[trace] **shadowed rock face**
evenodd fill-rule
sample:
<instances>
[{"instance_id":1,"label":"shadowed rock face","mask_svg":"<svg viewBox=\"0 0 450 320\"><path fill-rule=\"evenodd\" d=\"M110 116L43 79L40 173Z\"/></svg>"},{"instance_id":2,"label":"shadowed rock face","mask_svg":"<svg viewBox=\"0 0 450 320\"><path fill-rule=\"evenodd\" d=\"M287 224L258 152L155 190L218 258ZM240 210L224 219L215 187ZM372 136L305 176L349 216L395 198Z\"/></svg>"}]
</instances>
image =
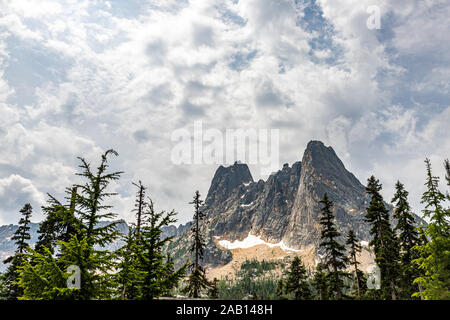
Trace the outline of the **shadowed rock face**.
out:
<instances>
[{"instance_id":1,"label":"shadowed rock face","mask_svg":"<svg viewBox=\"0 0 450 320\"><path fill-rule=\"evenodd\" d=\"M227 167L220 166L217 170L214 176L209 190L206 199L205 204L211 207L218 206L224 201L228 199L228 198L237 187L247 183L253 182L253 178L247 165L245 164L241 164L236 162L233 166Z\"/></svg>"},{"instance_id":2,"label":"shadowed rock face","mask_svg":"<svg viewBox=\"0 0 450 320\"><path fill-rule=\"evenodd\" d=\"M334 204L333 209L339 229L343 235L353 228L360 239L369 239L369 227L363 223L367 198L364 187L344 166L331 147L325 147L321 141L311 141L306 148L302 161L302 173L300 178L298 190L292 210L286 232L283 237L283 241L287 244L294 247L311 244L318 244L320 232L318 225L321 206L319 202L327 192L329 198Z\"/></svg>"}]
</instances>

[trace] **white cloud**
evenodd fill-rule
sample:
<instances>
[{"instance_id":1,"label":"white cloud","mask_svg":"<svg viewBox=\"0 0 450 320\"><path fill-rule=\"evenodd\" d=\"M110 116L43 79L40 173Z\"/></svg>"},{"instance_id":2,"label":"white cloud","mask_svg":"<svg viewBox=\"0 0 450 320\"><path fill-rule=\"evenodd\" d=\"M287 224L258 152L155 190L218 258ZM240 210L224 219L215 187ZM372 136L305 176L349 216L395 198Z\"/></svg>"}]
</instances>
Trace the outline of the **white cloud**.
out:
<instances>
[{"instance_id":1,"label":"white cloud","mask_svg":"<svg viewBox=\"0 0 450 320\"><path fill-rule=\"evenodd\" d=\"M33 221L39 221L42 217L39 213L40 210L35 207L44 204L44 195L40 192L37 189L29 179L24 178L19 175L13 174L6 178L0 179L0 201L2 204L2 215L0 215L0 223L6 223L18 220L19 216L19 211L25 203L29 202L37 209L37 215L33 216Z\"/></svg>"},{"instance_id":2,"label":"white cloud","mask_svg":"<svg viewBox=\"0 0 450 320\"><path fill-rule=\"evenodd\" d=\"M231 128L280 128L281 163L299 161L309 139L320 139L333 146L348 167L364 182L369 174L378 173L388 189L400 177L410 189L416 205L422 189L418 176L409 172L419 170L425 156L429 155L439 164L449 154L450 147L446 132L448 120L448 31L448 14L450 7L445 1L346 1L318 0L316 9L324 13L313 17L306 15L301 4L311 6L315 1L266 0L214 1L154 1L147 3L111 1L36 1L16 0L5 2L0 17L0 68L0 178L16 174L27 177L39 191L61 194L72 180L78 154L96 162L102 151L112 147L120 153L113 166L126 171L121 183L113 187L121 194L115 201L121 216L128 217L134 191L130 181L143 180L156 203L162 209L178 209L182 223L191 217L190 195L197 189L205 195L216 166L175 166L170 162L171 132L179 128L192 128L194 119L202 119L205 127L222 129ZM367 6L379 5L382 12L382 31L366 28ZM24 49L25 57L10 54ZM429 62L431 66L421 67L419 61ZM25 103L20 99L22 95L28 95Z\"/></svg>"}]
</instances>

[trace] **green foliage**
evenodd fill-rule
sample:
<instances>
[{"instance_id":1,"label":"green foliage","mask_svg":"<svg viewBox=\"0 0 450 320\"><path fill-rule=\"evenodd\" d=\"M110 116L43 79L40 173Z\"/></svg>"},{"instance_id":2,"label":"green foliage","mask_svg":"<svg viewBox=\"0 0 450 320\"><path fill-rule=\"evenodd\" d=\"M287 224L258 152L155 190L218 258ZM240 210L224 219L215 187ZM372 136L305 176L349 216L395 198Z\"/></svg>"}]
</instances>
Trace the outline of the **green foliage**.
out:
<instances>
[{"instance_id":1,"label":"green foliage","mask_svg":"<svg viewBox=\"0 0 450 320\"><path fill-rule=\"evenodd\" d=\"M450 299L450 236L449 223L450 209L444 209L442 203L446 197L438 188L439 178L432 175L430 159L426 159L427 179L425 185L427 188L422 197L422 201L425 205L424 216L429 218L430 222L427 227L423 229L423 236L430 240L415 247L414 247L419 257L413 261L419 264L422 274L413 281L418 285L420 290L413 295L427 300L442 299Z\"/></svg>"},{"instance_id":2,"label":"green foliage","mask_svg":"<svg viewBox=\"0 0 450 320\"><path fill-rule=\"evenodd\" d=\"M296 256L291 263L290 269L287 273L287 278L285 284L285 292L294 294L296 300L311 300L312 296L310 286L308 282L308 277L306 269L300 258Z\"/></svg>"},{"instance_id":3,"label":"green foliage","mask_svg":"<svg viewBox=\"0 0 450 320\"><path fill-rule=\"evenodd\" d=\"M200 265L200 262L203 258L204 251L206 244L202 232L200 224L205 215L200 209L202 202L199 191L196 191L193 200L190 204L194 204L195 209L193 218L194 222L191 229L191 234L192 244L190 250L193 255L193 262L191 265L191 272L185 292L187 292L190 297L196 298L200 297L201 292L209 287L210 285L206 277L206 271L204 267Z\"/></svg>"},{"instance_id":4,"label":"green foliage","mask_svg":"<svg viewBox=\"0 0 450 320\"><path fill-rule=\"evenodd\" d=\"M115 266L115 254L106 250L98 249L113 242L117 238L118 232L114 223L100 224L101 221L115 218L115 214L109 211L112 206L105 204L106 200L115 194L107 191L109 184L113 181L119 179L121 172L108 172L108 156L118 154L113 150L109 150L102 155L100 164L94 173L88 162L81 158L81 172L76 174L86 182L75 187L82 191L78 195L74 187L70 192L72 201L67 209L53 197L49 196L49 205L43 209L48 215L40 229L41 233L40 242L35 252L30 255L30 264L25 266L21 271L19 285L25 290L23 299L47 299L53 296L66 295L67 288L62 272L70 266L78 266L81 273L81 287L71 298L87 300L94 299L103 299L111 297L113 290L113 278L110 272ZM54 242L58 239L63 239L58 241L58 258L52 256ZM51 277L46 269L58 267L60 272L56 272L55 278ZM42 291L42 279L44 279L46 289Z\"/></svg>"},{"instance_id":5,"label":"green foliage","mask_svg":"<svg viewBox=\"0 0 450 320\"><path fill-rule=\"evenodd\" d=\"M251 276L257 277L258 276L262 275L266 272L272 270L273 270L277 267L277 263L272 261L267 261L265 260L259 261L255 259L251 259L253 260L245 260L243 264L241 265L240 270L242 271L238 272L238 275L242 273L247 273Z\"/></svg>"},{"instance_id":6,"label":"green foliage","mask_svg":"<svg viewBox=\"0 0 450 320\"><path fill-rule=\"evenodd\" d=\"M162 228L176 221L173 217L177 214L173 211L169 212L162 211L158 212L155 211L151 199L149 203L145 203L144 210L142 213L143 220L140 234L137 240L137 256L139 261L138 268L143 276L139 281L139 298L148 300L156 298L169 291L176 286L185 273L186 265L175 272L172 259L167 259L163 253L163 247L173 238L161 238Z\"/></svg>"},{"instance_id":7,"label":"green foliage","mask_svg":"<svg viewBox=\"0 0 450 320\"><path fill-rule=\"evenodd\" d=\"M136 299L138 296L138 285L139 279L143 277L139 269L137 256L139 248L138 247L135 235L135 231L131 225L127 235L122 236L125 243L126 244L115 252L119 262L117 266L116 281L118 285L118 294L122 300Z\"/></svg>"},{"instance_id":8,"label":"green foliage","mask_svg":"<svg viewBox=\"0 0 450 320\"><path fill-rule=\"evenodd\" d=\"M47 205L42 207L42 209L46 217L40 225L38 232L40 234L37 242L34 249L42 253L45 251L44 247L48 249L53 253L58 241L62 241L69 242L71 235L77 235L77 230L80 230L80 226L81 222L74 216L77 192L77 187L75 186L70 189L67 189L65 193L69 195L70 202L68 206L63 205L56 198L49 194L48 195Z\"/></svg>"},{"instance_id":9,"label":"green foliage","mask_svg":"<svg viewBox=\"0 0 450 320\"><path fill-rule=\"evenodd\" d=\"M412 250L414 246L418 245L419 241L419 235L414 225L415 221L408 201L408 192L404 189L404 185L397 180L395 194L391 202L396 204L393 213L393 217L397 220L397 224L393 231L398 231L398 237L400 249L400 258L401 266L399 284L399 294L402 299L409 299L414 292L418 290L417 285L413 285L413 281L419 274L417 264L411 262L417 257L417 253Z\"/></svg>"},{"instance_id":10,"label":"green foliage","mask_svg":"<svg viewBox=\"0 0 450 320\"><path fill-rule=\"evenodd\" d=\"M371 197L371 201L366 214L365 219L371 226L370 233L373 237L369 244L374 248L375 256L375 260L381 271L381 297L384 299L397 299L398 279L400 271L399 258L399 252L398 241L389 221L389 212L386 208L382 197L380 193L382 187L378 180L372 175L368 180L366 191Z\"/></svg>"},{"instance_id":11,"label":"green foliage","mask_svg":"<svg viewBox=\"0 0 450 320\"><path fill-rule=\"evenodd\" d=\"M345 270L347 263L347 258L345 254L345 247L336 240L341 236L335 225L334 217L332 210L333 203L328 198L326 192L323 199L319 202L323 204L322 213L320 218L321 232L321 239L320 246L324 251L324 256L322 260L323 267L328 269L329 272L327 276L328 280L328 297L334 299L343 299L344 282L344 278L346 275Z\"/></svg>"},{"instance_id":12,"label":"green foliage","mask_svg":"<svg viewBox=\"0 0 450 320\"><path fill-rule=\"evenodd\" d=\"M79 298L79 290L75 289L69 289L66 284L69 276L69 274L64 271L64 267L61 267L61 263L53 256L51 251L45 247L41 247L42 253L35 250L29 249L32 263L25 261L25 264L21 267L20 274L20 279L18 283L23 289L23 293L19 299L24 300L50 300L73 299Z\"/></svg>"},{"instance_id":13,"label":"green foliage","mask_svg":"<svg viewBox=\"0 0 450 320\"><path fill-rule=\"evenodd\" d=\"M328 283L327 272L322 263L319 263L316 267L316 271L313 278L312 283L313 290L314 294L316 300L328 300L329 298L329 288Z\"/></svg>"},{"instance_id":14,"label":"green foliage","mask_svg":"<svg viewBox=\"0 0 450 320\"><path fill-rule=\"evenodd\" d=\"M358 240L354 231L350 229L347 237L346 244L349 249L348 256L349 254L348 260L353 269L353 283L352 287L353 291L353 295L358 299L364 294L365 288L365 282L363 278L363 273L358 267L360 263L357 259L357 255L360 253L362 248Z\"/></svg>"},{"instance_id":15,"label":"green foliage","mask_svg":"<svg viewBox=\"0 0 450 320\"><path fill-rule=\"evenodd\" d=\"M209 296L210 299L218 299L219 295L218 286L219 280L216 278L215 277L211 283L208 296Z\"/></svg>"},{"instance_id":16,"label":"green foliage","mask_svg":"<svg viewBox=\"0 0 450 320\"><path fill-rule=\"evenodd\" d=\"M19 272L21 268L27 261L26 251L29 247L27 241L31 238L29 233L30 227L30 220L32 213L32 206L28 203L20 210L21 216L19 223L19 227L11 238L11 240L15 241L16 247L15 255L9 257L2 262L9 265L6 272L2 277L2 282L4 283L4 287L2 290L7 299L14 300L23 294L23 289L18 284Z\"/></svg>"}]
</instances>

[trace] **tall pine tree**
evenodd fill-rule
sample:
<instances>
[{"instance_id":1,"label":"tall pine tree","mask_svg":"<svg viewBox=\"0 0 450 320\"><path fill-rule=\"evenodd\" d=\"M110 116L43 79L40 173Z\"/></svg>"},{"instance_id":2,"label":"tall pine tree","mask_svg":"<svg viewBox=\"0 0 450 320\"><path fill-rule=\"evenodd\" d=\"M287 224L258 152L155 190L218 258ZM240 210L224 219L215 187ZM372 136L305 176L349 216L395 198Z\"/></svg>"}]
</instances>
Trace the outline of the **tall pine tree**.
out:
<instances>
[{"instance_id":1,"label":"tall pine tree","mask_svg":"<svg viewBox=\"0 0 450 320\"><path fill-rule=\"evenodd\" d=\"M285 287L285 293L293 293L295 297L295 300L311 300L312 298L311 290L308 281L307 272L305 267L300 258L300 257L296 256L292 261L289 269L287 273L288 276L286 280Z\"/></svg>"},{"instance_id":2,"label":"tall pine tree","mask_svg":"<svg viewBox=\"0 0 450 320\"><path fill-rule=\"evenodd\" d=\"M320 202L323 206L321 212L320 222L321 228L321 239L320 246L324 251L324 255L322 265L329 270L328 279L329 277L329 297L335 299L342 299L343 297L345 270L347 261L344 246L337 241L340 235L335 225L334 217L332 210L333 203L328 199L328 195L325 193L323 198Z\"/></svg>"},{"instance_id":3,"label":"tall pine tree","mask_svg":"<svg viewBox=\"0 0 450 320\"><path fill-rule=\"evenodd\" d=\"M196 191L193 200L190 204L194 204L194 213L193 222L191 230L191 234L192 244L190 250L194 257L193 262L191 265L191 273L188 280L188 285L186 290L190 297L196 298L200 297L202 290L207 289L210 285L206 277L206 270L200 263L203 258L204 250L206 245L203 236L200 224L205 215L200 208L203 201L201 200L199 191Z\"/></svg>"},{"instance_id":4,"label":"tall pine tree","mask_svg":"<svg viewBox=\"0 0 450 320\"><path fill-rule=\"evenodd\" d=\"M328 290L327 271L325 267L324 267L322 263L318 263L315 270L314 277L312 283L315 290L315 299L318 300L327 300L329 299Z\"/></svg>"},{"instance_id":5,"label":"tall pine tree","mask_svg":"<svg viewBox=\"0 0 450 320\"><path fill-rule=\"evenodd\" d=\"M355 292L355 296L359 299L364 293L363 272L357 267L361 264L357 259L358 254L361 252L362 248L355 234L354 230L349 230L347 237L346 244L349 249L348 256L349 254L348 260L353 269Z\"/></svg>"},{"instance_id":6,"label":"tall pine tree","mask_svg":"<svg viewBox=\"0 0 450 320\"><path fill-rule=\"evenodd\" d=\"M5 264L10 264L6 272L3 276L3 281L6 287L2 290L6 293L6 298L13 301L23 294L23 290L17 283L19 276L20 269L23 267L26 262L26 252L29 247L28 242L31 238L29 233L30 227L30 220L32 213L32 206L28 202L20 211L21 217L18 224L19 226L11 238L11 240L15 241L16 247L15 255L9 257L2 262Z\"/></svg>"},{"instance_id":7,"label":"tall pine tree","mask_svg":"<svg viewBox=\"0 0 450 320\"><path fill-rule=\"evenodd\" d=\"M104 223L100 224L101 221L114 219L117 215L109 210L113 207L104 202L117 193L107 191L110 183L118 180L122 172L109 172L108 157L112 155L118 156L117 152L111 149L105 152L102 156L99 166L93 171L90 164L82 157L77 158L81 161L81 172L76 174L87 182L77 185L80 192L76 198L78 215L81 222L80 239L77 243L86 244L81 247L82 251L71 256L76 259L71 263L80 267L81 273L81 281L80 298L86 300L107 297L111 295L111 287L112 277L110 273L114 266L114 254L98 247L103 247L115 241L119 234L115 222Z\"/></svg>"},{"instance_id":8,"label":"tall pine tree","mask_svg":"<svg viewBox=\"0 0 450 320\"><path fill-rule=\"evenodd\" d=\"M423 212L425 217L429 218L430 222L424 230L424 235L429 241L415 247L419 255L415 262L418 263L422 273L414 282L421 286L423 290L415 293L414 296L419 296L426 300L437 299L450 299L450 229L449 224L450 210L444 209L443 203L447 197L439 190L439 178L432 174L430 159L425 159L427 174L425 186L426 190L422 196L422 202L425 206Z\"/></svg>"},{"instance_id":9,"label":"tall pine tree","mask_svg":"<svg viewBox=\"0 0 450 320\"><path fill-rule=\"evenodd\" d=\"M39 299L60 298L89 300L111 298L113 294L114 277L112 273L115 267L115 253L102 248L111 243L118 237L118 231L114 222L108 221L115 218L115 214L109 211L112 207L104 202L115 194L108 191L109 184L119 179L121 172L109 172L108 156L118 154L113 150L109 150L102 155L99 166L93 171L90 164L83 158L79 158L81 162L81 172L77 174L83 179L85 183L76 185L79 193L75 192L73 187L70 192L71 203L68 208L55 201L54 203L50 202L51 211L57 215L56 219L63 228L57 250L58 254L55 258L50 249L43 245L41 252L31 250L33 263L26 264L20 273L20 284L25 290L23 299ZM81 288L68 288L66 280L71 276L67 271L70 266L75 266L79 268L81 277Z\"/></svg>"},{"instance_id":10,"label":"tall pine tree","mask_svg":"<svg viewBox=\"0 0 450 320\"><path fill-rule=\"evenodd\" d=\"M410 298L413 293L417 291L416 285L413 285L413 281L418 275L417 265L411 262L417 257L417 254L411 249L419 243L419 236L415 226L414 225L415 221L408 201L408 193L401 182L397 181L395 188L396 190L395 194L391 202L395 204L393 216L397 223L396 227L394 229L398 234L399 245L400 249L401 275L400 287L401 289L401 297L405 299Z\"/></svg>"},{"instance_id":11,"label":"tall pine tree","mask_svg":"<svg viewBox=\"0 0 450 320\"><path fill-rule=\"evenodd\" d=\"M394 231L392 230L389 218L389 210L386 209L382 195L380 193L382 187L378 180L372 175L368 180L366 191L371 197L371 201L366 214L365 219L371 226L370 233L373 237L369 244L374 248L375 256L375 260L380 269L381 275L381 298L397 300L397 282L399 271L399 265L398 258L399 254L398 243Z\"/></svg>"},{"instance_id":12,"label":"tall pine tree","mask_svg":"<svg viewBox=\"0 0 450 320\"><path fill-rule=\"evenodd\" d=\"M142 183L143 182L139 181L138 184L134 183L132 184L138 188L138 189L135 202L135 208L136 209L132 210L136 212L136 237L139 238L140 234L141 227L142 221L142 213L146 204L145 198L146 188Z\"/></svg>"},{"instance_id":13,"label":"tall pine tree","mask_svg":"<svg viewBox=\"0 0 450 320\"><path fill-rule=\"evenodd\" d=\"M127 300L136 298L138 295L138 291L137 287L139 279L142 277L138 268L137 254L138 254L137 244L134 227L130 226L128 230L128 234L122 236L124 242L124 246L118 249L116 253L119 262L117 267L118 271L116 274L117 278L119 292L121 300Z\"/></svg>"},{"instance_id":14,"label":"tall pine tree","mask_svg":"<svg viewBox=\"0 0 450 320\"><path fill-rule=\"evenodd\" d=\"M173 237L162 238L162 227L177 221L173 217L177 214L173 211L169 212L162 211L157 213L154 209L153 203L150 199L144 206L142 213L142 220L141 231L138 242L138 247L141 247L138 251L139 267L143 276L139 285L140 298L147 300L157 298L174 287L185 273L185 266L176 271L173 271L173 262L163 254L163 248Z\"/></svg>"}]
</instances>

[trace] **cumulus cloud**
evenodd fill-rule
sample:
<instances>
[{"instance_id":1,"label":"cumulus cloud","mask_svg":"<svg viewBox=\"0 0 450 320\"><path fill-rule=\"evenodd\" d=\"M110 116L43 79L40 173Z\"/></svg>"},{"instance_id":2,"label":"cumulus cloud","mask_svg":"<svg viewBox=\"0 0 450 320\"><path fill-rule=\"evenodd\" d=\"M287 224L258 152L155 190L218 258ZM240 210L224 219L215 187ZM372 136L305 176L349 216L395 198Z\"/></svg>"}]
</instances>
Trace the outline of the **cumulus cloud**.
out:
<instances>
[{"instance_id":1,"label":"cumulus cloud","mask_svg":"<svg viewBox=\"0 0 450 320\"><path fill-rule=\"evenodd\" d=\"M389 198L396 179L401 179L409 189L414 207L420 210L420 200L423 159L430 156L438 172L450 149L446 132L449 121L449 40L450 6L446 0L419 1L357 0L341 2L330 0L263 0L189 1L175 0L153 1L46 1L16 0L3 2L0 21L0 181L20 177L33 188L18 189L18 200L31 198L38 204L37 195L48 192L62 196L65 187L73 183L78 164L75 157L81 155L95 162L103 150L115 148L121 156L112 162L113 167L125 171L121 182L113 187L119 194L114 203L120 216L129 219L134 191L131 181L141 180L149 186L149 193L161 209L177 209L181 223L191 218L190 194L198 188L205 196L216 165L176 165L171 162L171 132L181 128L193 131L193 120L202 120L206 129L255 128L280 129L280 163L299 161L307 142L312 139L319 139L333 146L348 168L363 181L372 173L377 174L385 185L385 196ZM368 7L373 5L381 9L381 30L367 29ZM4 223L17 220L10 205L0 203L0 217ZM254 178L260 178L257 166L252 166Z\"/></svg>"},{"instance_id":2,"label":"cumulus cloud","mask_svg":"<svg viewBox=\"0 0 450 320\"><path fill-rule=\"evenodd\" d=\"M42 217L40 214L39 206L44 203L44 195L36 189L31 180L23 178L19 175L13 174L8 177L0 179L0 199L2 206L2 210L3 214L0 217L0 223L8 223L15 220L18 220L19 216L19 211L25 203L30 203L36 210L38 215L33 215L33 221L39 221Z\"/></svg>"}]
</instances>

